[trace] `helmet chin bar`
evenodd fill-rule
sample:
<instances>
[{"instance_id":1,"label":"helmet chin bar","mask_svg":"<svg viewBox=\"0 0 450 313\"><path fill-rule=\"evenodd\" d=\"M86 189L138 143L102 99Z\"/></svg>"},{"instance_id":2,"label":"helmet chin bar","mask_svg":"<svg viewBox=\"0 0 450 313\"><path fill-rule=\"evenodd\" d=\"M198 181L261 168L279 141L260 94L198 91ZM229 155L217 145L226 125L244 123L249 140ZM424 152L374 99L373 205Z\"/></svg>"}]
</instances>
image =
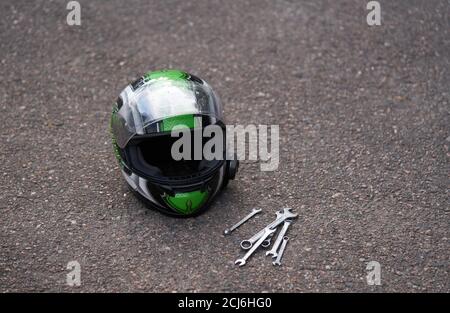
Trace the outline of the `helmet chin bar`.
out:
<instances>
[{"instance_id":1,"label":"helmet chin bar","mask_svg":"<svg viewBox=\"0 0 450 313\"><path fill-rule=\"evenodd\" d=\"M172 189L172 194L167 193L168 190L132 173L128 175L124 170L122 172L133 192L148 206L168 215L181 217L194 216L199 214L207 209L217 194L224 186L228 180L227 175L227 166L225 163L220 169L215 178L216 182L212 181L203 185L199 184L189 186L190 192L186 189L180 188ZM144 181L147 188L142 188ZM154 192L149 192L151 188ZM198 188L205 188L203 190Z\"/></svg>"},{"instance_id":2,"label":"helmet chin bar","mask_svg":"<svg viewBox=\"0 0 450 313\"><path fill-rule=\"evenodd\" d=\"M194 191L182 193L177 193L172 196L166 195L162 197L165 202L173 209L178 212L182 214L190 214L196 211L209 200L210 192L197 190L198 191Z\"/></svg>"},{"instance_id":3,"label":"helmet chin bar","mask_svg":"<svg viewBox=\"0 0 450 313\"><path fill-rule=\"evenodd\" d=\"M187 185L176 186L164 185L166 184L152 183L152 185L161 193L159 194L164 194L172 197L176 195L178 193L185 193L195 191L200 191L202 192L207 191L211 191L210 182L210 181L213 177L213 176L206 181L205 181L198 183Z\"/></svg>"}]
</instances>

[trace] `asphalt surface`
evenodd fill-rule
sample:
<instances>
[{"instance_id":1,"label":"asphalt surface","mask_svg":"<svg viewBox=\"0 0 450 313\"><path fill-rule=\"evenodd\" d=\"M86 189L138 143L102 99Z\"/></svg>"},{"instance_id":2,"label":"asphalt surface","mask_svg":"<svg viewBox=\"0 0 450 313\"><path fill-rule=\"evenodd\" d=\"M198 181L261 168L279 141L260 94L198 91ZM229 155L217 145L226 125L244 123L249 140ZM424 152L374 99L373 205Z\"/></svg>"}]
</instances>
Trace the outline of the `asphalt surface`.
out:
<instances>
[{"instance_id":1,"label":"asphalt surface","mask_svg":"<svg viewBox=\"0 0 450 313\"><path fill-rule=\"evenodd\" d=\"M366 1L255 1L93 1L81 0L81 26L66 25L66 1L33 1L17 0L0 2L0 95L1 99L0 292L27 291L104 292L108 291L291 292L341 291L450 292L449 264L450 212L449 190L450 102L450 9L448 1L381 1L382 25L370 27L366 24ZM124 86L150 69L173 68L189 71L207 80L222 98L229 124L280 124L280 166L276 172L260 172L258 162L244 162L237 177L206 214L190 219L173 219L145 208L128 190L122 178L111 147L108 126L112 104ZM236 268L234 261L241 253L238 244L273 219L275 210L290 206L300 215L289 233L290 239L281 268L275 268L260 252L243 268ZM265 212L226 238L221 232L255 207L261 207ZM81 264L81 287L66 286L67 263L74 260ZM374 260L381 264L381 286L369 286L366 281L366 264Z\"/></svg>"}]
</instances>

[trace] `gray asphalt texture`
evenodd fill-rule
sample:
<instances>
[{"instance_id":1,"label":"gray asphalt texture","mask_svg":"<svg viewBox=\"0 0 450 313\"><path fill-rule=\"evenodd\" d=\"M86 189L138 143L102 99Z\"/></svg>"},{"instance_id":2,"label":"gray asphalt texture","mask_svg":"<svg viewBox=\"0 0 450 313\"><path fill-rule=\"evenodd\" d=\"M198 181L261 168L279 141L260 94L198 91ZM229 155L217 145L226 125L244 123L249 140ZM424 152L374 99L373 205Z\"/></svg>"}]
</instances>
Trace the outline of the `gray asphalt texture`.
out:
<instances>
[{"instance_id":1,"label":"gray asphalt texture","mask_svg":"<svg viewBox=\"0 0 450 313\"><path fill-rule=\"evenodd\" d=\"M450 226L449 175L450 117L450 7L448 1L381 1L382 25L369 27L366 22L366 1L349 0L341 1L247 1L153 1L137 0L81 1L81 26L66 25L66 1L1 1L0 40L1 153L0 291L63 292L113 291L284 292L449 292ZM229 124L280 124L280 166L276 172L260 172L258 162L242 162L239 174L208 212L194 219L174 219L148 209L128 191L113 154L109 132L109 119L113 101L127 84L149 70L177 67L206 79L221 97ZM238 245L274 218L275 210L291 206L300 216L289 231L290 240L281 267L274 267L260 251L241 269L233 263L242 254ZM66 286L67 262L75 260L81 264L81 287ZM265 211L226 238L221 233L248 213L255 206ZM381 263L381 286L369 286L366 281L366 264L372 260Z\"/></svg>"}]
</instances>

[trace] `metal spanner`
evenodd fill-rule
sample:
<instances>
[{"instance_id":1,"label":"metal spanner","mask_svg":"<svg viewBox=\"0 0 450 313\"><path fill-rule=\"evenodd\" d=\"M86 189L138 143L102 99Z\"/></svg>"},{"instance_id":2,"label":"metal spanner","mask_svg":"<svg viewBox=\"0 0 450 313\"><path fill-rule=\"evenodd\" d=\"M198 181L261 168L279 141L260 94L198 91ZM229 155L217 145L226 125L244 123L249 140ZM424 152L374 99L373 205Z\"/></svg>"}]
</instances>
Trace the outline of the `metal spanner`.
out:
<instances>
[{"instance_id":1,"label":"metal spanner","mask_svg":"<svg viewBox=\"0 0 450 313\"><path fill-rule=\"evenodd\" d=\"M276 231L276 228L271 229L269 228L265 228L263 234L259 239L244 256L245 257L236 260L235 263L235 264L239 264L237 265L242 266L246 264L246 261L256 250L268 236Z\"/></svg>"},{"instance_id":2,"label":"metal spanner","mask_svg":"<svg viewBox=\"0 0 450 313\"><path fill-rule=\"evenodd\" d=\"M267 237L263 242L261 245L263 248L268 248L270 246L271 242L272 239L275 233L273 233ZM283 212L282 210L275 212L277 217L277 219L281 217Z\"/></svg>"},{"instance_id":3,"label":"metal spanner","mask_svg":"<svg viewBox=\"0 0 450 313\"><path fill-rule=\"evenodd\" d=\"M228 235L237 228L247 221L252 217L258 213L259 213L263 210L254 208L250 213L234 225L232 227L228 228L224 231L224 235Z\"/></svg>"},{"instance_id":4,"label":"metal spanner","mask_svg":"<svg viewBox=\"0 0 450 313\"><path fill-rule=\"evenodd\" d=\"M274 233L273 233L264 241L263 242L261 245L262 247L267 248L271 245L271 241L274 235ZM277 219L281 217L283 213L283 210L281 210L276 212L275 212L277 216Z\"/></svg>"},{"instance_id":5,"label":"metal spanner","mask_svg":"<svg viewBox=\"0 0 450 313\"><path fill-rule=\"evenodd\" d=\"M265 239L261 245L264 248L268 248L270 246L272 238L273 238L274 234L273 232L270 236L269 234L269 237Z\"/></svg>"},{"instance_id":6,"label":"metal spanner","mask_svg":"<svg viewBox=\"0 0 450 313\"><path fill-rule=\"evenodd\" d=\"M271 250L266 252L266 256L271 255L272 255L272 258L276 258L278 254L277 251L291 223L291 221L287 220L285 220L283 226L278 235L276 240L273 245Z\"/></svg>"},{"instance_id":7,"label":"metal spanner","mask_svg":"<svg viewBox=\"0 0 450 313\"><path fill-rule=\"evenodd\" d=\"M286 235L283 239L281 246L278 252L276 260L271 263L275 266L276 265L280 266L281 264L281 259L283 255L285 248L289 239Z\"/></svg>"},{"instance_id":8,"label":"metal spanner","mask_svg":"<svg viewBox=\"0 0 450 313\"><path fill-rule=\"evenodd\" d=\"M263 234L266 227L267 228L271 228L269 229L275 228L286 220L295 218L299 215L294 213L290 212L291 208L286 208L282 210L277 212L277 218L271 223L252 237L250 239L244 240L240 243L241 248L245 250L247 250L251 248L255 242L259 240Z\"/></svg>"}]
</instances>

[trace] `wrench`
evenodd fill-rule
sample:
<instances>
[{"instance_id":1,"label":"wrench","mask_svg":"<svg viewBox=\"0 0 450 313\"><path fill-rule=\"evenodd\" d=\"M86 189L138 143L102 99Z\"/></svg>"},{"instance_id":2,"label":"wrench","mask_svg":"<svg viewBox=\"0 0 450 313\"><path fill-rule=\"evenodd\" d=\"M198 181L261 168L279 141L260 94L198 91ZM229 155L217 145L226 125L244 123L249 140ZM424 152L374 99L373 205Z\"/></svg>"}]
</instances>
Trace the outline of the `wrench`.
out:
<instances>
[{"instance_id":1,"label":"wrench","mask_svg":"<svg viewBox=\"0 0 450 313\"><path fill-rule=\"evenodd\" d=\"M262 233L265 230L263 229L260 231L255 235L251 237L248 241L248 242L245 240L240 242L242 243L240 244L242 249L246 250L250 249L253 244L260 238ZM271 240L272 235L265 239L261 245L262 247L266 248L270 246ZM277 217L276 220L282 217L283 215L283 211L281 210L276 212L275 212Z\"/></svg>"},{"instance_id":2,"label":"wrench","mask_svg":"<svg viewBox=\"0 0 450 313\"><path fill-rule=\"evenodd\" d=\"M271 239L273 238L274 233L270 234L272 235L268 235L270 236L264 240L261 245L263 248L267 248L269 247L271 243Z\"/></svg>"},{"instance_id":3,"label":"wrench","mask_svg":"<svg viewBox=\"0 0 450 313\"><path fill-rule=\"evenodd\" d=\"M270 224L265 227L267 228L275 228L285 220L297 217L298 214L293 214L295 213L290 212L291 208L286 208L284 209L276 212L277 217L275 221L274 221ZM264 229L260 231L252 237L250 239L242 241L240 245L242 249L246 250L250 249L255 242L260 238L264 231ZM270 244L270 239L266 239L263 246L267 248Z\"/></svg>"},{"instance_id":4,"label":"wrench","mask_svg":"<svg viewBox=\"0 0 450 313\"><path fill-rule=\"evenodd\" d=\"M277 212L277 219L273 221L273 222L266 226L266 228L275 228L283 222L288 219L292 219L297 217L299 215L294 213L290 212L291 208L286 208L282 210ZM253 245L262 235L264 231L264 229L263 229L249 239L247 240L243 240L240 244L241 248L245 250L246 250L250 249Z\"/></svg>"},{"instance_id":5,"label":"wrench","mask_svg":"<svg viewBox=\"0 0 450 313\"><path fill-rule=\"evenodd\" d=\"M281 246L278 252L276 260L273 262L271 263L275 266L276 265L281 266L281 262L280 262L284 252L286 246L289 239L287 236L285 236L282 241Z\"/></svg>"},{"instance_id":6,"label":"wrench","mask_svg":"<svg viewBox=\"0 0 450 313\"><path fill-rule=\"evenodd\" d=\"M252 217L258 213L259 213L263 210L261 209L256 209L254 208L251 212L237 223L231 227L226 229L224 232L224 235L228 235L237 228L247 221Z\"/></svg>"},{"instance_id":7,"label":"wrench","mask_svg":"<svg viewBox=\"0 0 450 313\"><path fill-rule=\"evenodd\" d=\"M272 239L275 233L272 233L266 240L265 239L261 245L263 248L268 248L270 246L271 242ZM275 212L277 217L276 219L280 218L283 214L283 210L281 210L276 212Z\"/></svg>"},{"instance_id":8,"label":"wrench","mask_svg":"<svg viewBox=\"0 0 450 313\"><path fill-rule=\"evenodd\" d=\"M244 256L245 257L236 260L235 263L241 267L241 266L245 265L247 260L256 250L268 236L276 231L276 229L265 228L263 234L259 239Z\"/></svg>"},{"instance_id":9,"label":"wrench","mask_svg":"<svg viewBox=\"0 0 450 313\"><path fill-rule=\"evenodd\" d=\"M271 255L272 255L272 258L276 258L278 254L277 251L291 223L291 221L287 220L286 220L283 225L282 229L280 231L276 240L273 245L272 249L271 250L266 252L266 256Z\"/></svg>"},{"instance_id":10,"label":"wrench","mask_svg":"<svg viewBox=\"0 0 450 313\"><path fill-rule=\"evenodd\" d=\"M270 246L272 238L273 238L274 234L271 234L262 244L261 246L265 248L268 248ZM285 223L287 222L292 223L292 221L291 219L287 219L286 221L285 219ZM277 216L281 215L281 213L277 212L276 211ZM285 235L283 234L284 235L280 237L280 243L282 239L282 237ZM279 245L278 243L277 248ZM276 257L275 255L274 257ZM278 240L278 237L277 238Z\"/></svg>"}]
</instances>

